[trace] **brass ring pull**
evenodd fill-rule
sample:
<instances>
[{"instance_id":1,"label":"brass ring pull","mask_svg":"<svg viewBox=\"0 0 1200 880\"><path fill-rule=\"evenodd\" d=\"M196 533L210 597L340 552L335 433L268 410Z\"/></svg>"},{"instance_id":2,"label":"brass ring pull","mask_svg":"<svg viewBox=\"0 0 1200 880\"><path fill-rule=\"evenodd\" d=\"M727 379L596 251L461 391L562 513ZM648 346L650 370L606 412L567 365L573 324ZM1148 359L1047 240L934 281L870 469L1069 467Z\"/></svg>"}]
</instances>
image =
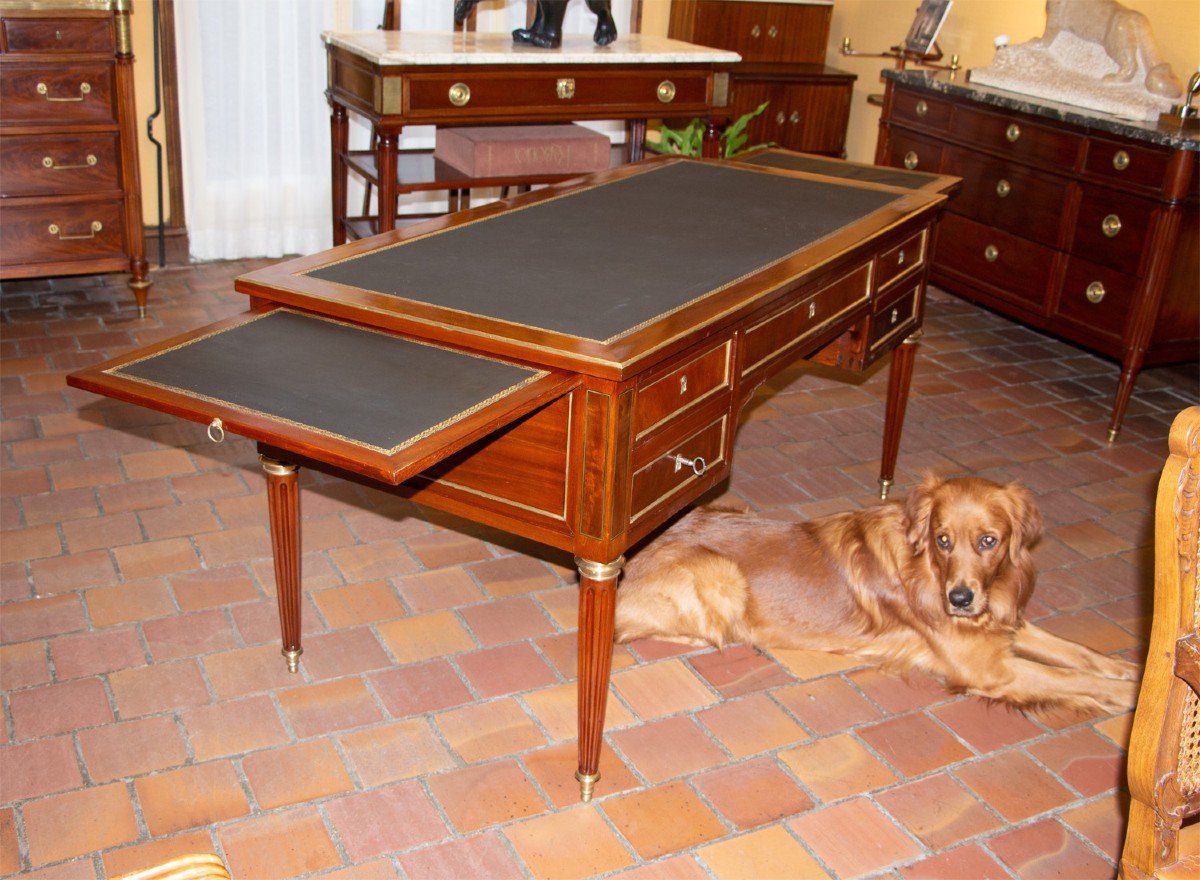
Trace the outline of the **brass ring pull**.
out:
<instances>
[{"instance_id":1,"label":"brass ring pull","mask_svg":"<svg viewBox=\"0 0 1200 880\"><path fill-rule=\"evenodd\" d=\"M909 170L916 169L919 163L919 159L918 154L914 151L910 151L905 154L903 161L904 167Z\"/></svg>"},{"instance_id":2,"label":"brass ring pull","mask_svg":"<svg viewBox=\"0 0 1200 880\"><path fill-rule=\"evenodd\" d=\"M50 224L48 228L48 234L56 236L60 241L93 239L97 232L101 231L103 226L99 220L90 222L90 233L83 235L67 235L62 233L61 228L58 224Z\"/></svg>"},{"instance_id":3,"label":"brass ring pull","mask_svg":"<svg viewBox=\"0 0 1200 880\"><path fill-rule=\"evenodd\" d=\"M448 93L449 100L451 104L457 107L465 106L469 102L471 95L471 89L464 83L459 82L451 86Z\"/></svg>"},{"instance_id":4,"label":"brass ring pull","mask_svg":"<svg viewBox=\"0 0 1200 880\"><path fill-rule=\"evenodd\" d=\"M677 91L676 86L669 80L664 80L657 86L656 94L659 101L663 103L670 103L675 98Z\"/></svg>"},{"instance_id":5,"label":"brass ring pull","mask_svg":"<svg viewBox=\"0 0 1200 880\"><path fill-rule=\"evenodd\" d=\"M1011 193L1011 184L1005 179L1000 179L996 185L996 195L1000 198L1005 198Z\"/></svg>"},{"instance_id":6,"label":"brass ring pull","mask_svg":"<svg viewBox=\"0 0 1200 880\"><path fill-rule=\"evenodd\" d=\"M1112 238L1119 234L1122 228L1122 223L1118 215L1114 214L1109 214L1103 220L1101 226L1103 234L1107 237Z\"/></svg>"},{"instance_id":7,"label":"brass ring pull","mask_svg":"<svg viewBox=\"0 0 1200 880\"><path fill-rule=\"evenodd\" d=\"M750 34L752 38L756 38L760 37L762 33L761 29L759 25L755 24L751 29Z\"/></svg>"},{"instance_id":8,"label":"brass ring pull","mask_svg":"<svg viewBox=\"0 0 1200 880\"><path fill-rule=\"evenodd\" d=\"M49 156L45 156L42 161L42 166L50 170L72 170L81 169L97 165L98 161L96 155L88 154L84 163L78 164L56 164L53 158Z\"/></svg>"},{"instance_id":9,"label":"brass ring pull","mask_svg":"<svg viewBox=\"0 0 1200 880\"><path fill-rule=\"evenodd\" d=\"M689 467L696 476L703 476L707 469L707 464L704 458L699 456L690 459L681 454L674 454L670 456L675 465L675 472L679 471L684 467Z\"/></svg>"},{"instance_id":10,"label":"brass ring pull","mask_svg":"<svg viewBox=\"0 0 1200 880\"><path fill-rule=\"evenodd\" d=\"M1130 164L1130 155L1124 150L1119 150L1113 155L1112 164L1115 170L1122 171L1128 168Z\"/></svg>"},{"instance_id":11,"label":"brass ring pull","mask_svg":"<svg viewBox=\"0 0 1200 880\"><path fill-rule=\"evenodd\" d=\"M209 424L207 428L207 435L211 441L218 444L224 441L225 437L225 433L222 420L216 416Z\"/></svg>"},{"instance_id":12,"label":"brass ring pull","mask_svg":"<svg viewBox=\"0 0 1200 880\"><path fill-rule=\"evenodd\" d=\"M66 98L58 97L50 97L48 93L49 89L45 83L39 82L36 88L37 93L43 96L47 102L82 102L91 91L90 83L84 82L79 86L80 97L70 97Z\"/></svg>"},{"instance_id":13,"label":"brass ring pull","mask_svg":"<svg viewBox=\"0 0 1200 880\"><path fill-rule=\"evenodd\" d=\"M991 262L995 262L999 256L999 250L994 244L988 244L984 250L984 256L986 261Z\"/></svg>"},{"instance_id":14,"label":"brass ring pull","mask_svg":"<svg viewBox=\"0 0 1200 880\"><path fill-rule=\"evenodd\" d=\"M1093 281L1087 287L1085 293L1087 300L1093 304L1098 304L1105 298L1106 291L1102 283L1098 281Z\"/></svg>"},{"instance_id":15,"label":"brass ring pull","mask_svg":"<svg viewBox=\"0 0 1200 880\"><path fill-rule=\"evenodd\" d=\"M1006 129L1005 134L1005 138L1011 143L1015 142L1021 137L1021 130L1018 124L1014 123L1010 123Z\"/></svg>"},{"instance_id":16,"label":"brass ring pull","mask_svg":"<svg viewBox=\"0 0 1200 880\"><path fill-rule=\"evenodd\" d=\"M925 117L928 112L928 103L924 100L918 100L915 106L915 112L918 117Z\"/></svg>"}]
</instances>

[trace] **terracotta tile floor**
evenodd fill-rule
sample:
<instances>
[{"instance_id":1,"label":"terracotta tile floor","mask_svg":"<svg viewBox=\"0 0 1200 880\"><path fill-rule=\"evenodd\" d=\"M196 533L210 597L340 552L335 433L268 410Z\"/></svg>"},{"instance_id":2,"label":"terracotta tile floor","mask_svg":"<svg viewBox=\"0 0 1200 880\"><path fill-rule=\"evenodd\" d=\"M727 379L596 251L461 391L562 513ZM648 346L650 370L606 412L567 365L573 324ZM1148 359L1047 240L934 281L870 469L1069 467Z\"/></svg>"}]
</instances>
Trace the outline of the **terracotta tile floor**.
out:
<instances>
[{"instance_id":1,"label":"terracotta tile floor","mask_svg":"<svg viewBox=\"0 0 1200 880\"><path fill-rule=\"evenodd\" d=\"M602 777L595 802L579 805L574 779L574 586L569 558L353 485L306 473L303 506L306 650L300 675L289 675L280 656L262 477L250 441L208 442L203 427L65 388L65 372L244 309L229 282L255 265L245 261L158 271L148 319L138 320L121 276L12 283L3 286L3 433L0 787L0 873L59 878L105 877L200 848L220 852L236 877L448 878L1111 877L1123 835L1123 764L1129 717L1043 722L947 693L926 679L897 680L836 656L805 652L699 651L650 642L616 649ZM1196 365L1145 371L1117 444L1103 442L1116 366L932 290L902 447L897 496L924 470L1023 481L1039 496L1048 528L1037 553L1043 575L1030 612L1050 629L1135 660L1143 649L1149 605L1152 500L1172 416L1197 398ZM873 503L886 370L851 384L795 369L780 376L747 408L729 495L772 516L791 519Z\"/></svg>"}]
</instances>

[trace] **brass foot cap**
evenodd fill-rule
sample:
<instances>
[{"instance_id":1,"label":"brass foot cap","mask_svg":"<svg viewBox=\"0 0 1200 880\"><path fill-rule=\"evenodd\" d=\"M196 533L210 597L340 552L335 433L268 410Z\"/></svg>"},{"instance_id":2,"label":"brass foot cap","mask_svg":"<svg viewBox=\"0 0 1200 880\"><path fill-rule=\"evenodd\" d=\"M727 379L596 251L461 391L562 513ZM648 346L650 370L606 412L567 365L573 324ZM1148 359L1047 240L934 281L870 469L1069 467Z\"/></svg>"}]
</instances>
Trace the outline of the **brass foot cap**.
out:
<instances>
[{"instance_id":1,"label":"brass foot cap","mask_svg":"<svg viewBox=\"0 0 1200 880\"><path fill-rule=\"evenodd\" d=\"M284 657L287 663L288 671L292 673L297 673L299 666L299 659L303 651L302 647L293 650L281 649L281 653Z\"/></svg>"},{"instance_id":2,"label":"brass foot cap","mask_svg":"<svg viewBox=\"0 0 1200 880\"><path fill-rule=\"evenodd\" d=\"M1119 433L1120 428L1110 428L1107 433L1107 441L1110 443L1114 443Z\"/></svg>"},{"instance_id":3,"label":"brass foot cap","mask_svg":"<svg viewBox=\"0 0 1200 880\"><path fill-rule=\"evenodd\" d=\"M892 479L884 478L879 479L880 491L880 500L887 500L889 493L894 481Z\"/></svg>"},{"instance_id":4,"label":"brass foot cap","mask_svg":"<svg viewBox=\"0 0 1200 880\"><path fill-rule=\"evenodd\" d=\"M599 772L592 774L587 774L577 771L574 776L580 784L581 800L586 803L592 799L595 783L599 780L600 776Z\"/></svg>"}]
</instances>

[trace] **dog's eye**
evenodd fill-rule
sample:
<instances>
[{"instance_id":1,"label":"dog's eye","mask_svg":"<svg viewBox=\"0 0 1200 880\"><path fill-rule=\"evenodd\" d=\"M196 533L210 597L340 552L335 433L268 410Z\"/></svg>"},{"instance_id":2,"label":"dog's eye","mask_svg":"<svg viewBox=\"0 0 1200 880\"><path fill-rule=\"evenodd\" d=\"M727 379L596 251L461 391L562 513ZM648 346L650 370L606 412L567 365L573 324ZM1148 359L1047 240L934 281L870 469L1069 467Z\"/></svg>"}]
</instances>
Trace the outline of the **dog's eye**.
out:
<instances>
[{"instance_id":1,"label":"dog's eye","mask_svg":"<svg viewBox=\"0 0 1200 880\"><path fill-rule=\"evenodd\" d=\"M997 544L997 538L993 535L988 534L983 536L979 539L979 543L978 545L980 550L989 550L994 548Z\"/></svg>"},{"instance_id":2,"label":"dog's eye","mask_svg":"<svg viewBox=\"0 0 1200 880\"><path fill-rule=\"evenodd\" d=\"M943 534L936 537L936 543L939 548L943 550L948 550L951 546L951 541L949 536Z\"/></svg>"}]
</instances>

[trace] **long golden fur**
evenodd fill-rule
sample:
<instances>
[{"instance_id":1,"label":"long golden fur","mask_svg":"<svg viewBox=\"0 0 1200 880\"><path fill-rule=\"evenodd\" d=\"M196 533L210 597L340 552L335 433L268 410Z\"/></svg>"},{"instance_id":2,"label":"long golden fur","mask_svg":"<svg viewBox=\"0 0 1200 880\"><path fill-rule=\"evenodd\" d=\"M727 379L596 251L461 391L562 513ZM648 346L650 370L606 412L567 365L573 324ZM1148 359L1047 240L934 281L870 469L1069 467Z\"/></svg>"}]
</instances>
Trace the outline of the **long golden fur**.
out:
<instances>
[{"instance_id":1,"label":"long golden fur","mask_svg":"<svg viewBox=\"0 0 1200 880\"><path fill-rule=\"evenodd\" d=\"M898 671L921 670L941 680L950 690L975 694L1026 709L1061 708L1108 713L1130 710L1136 701L1138 667L1047 632L1022 618L1037 576L1028 550L1041 535L1042 517L1029 490L1015 484L1000 485L980 478L940 479L930 476L905 500L799 523L771 521L747 513L704 508L690 512L632 558L618 593L615 628L619 642L648 637L719 646L740 641L766 648L800 648L849 654Z\"/></svg>"}]
</instances>

